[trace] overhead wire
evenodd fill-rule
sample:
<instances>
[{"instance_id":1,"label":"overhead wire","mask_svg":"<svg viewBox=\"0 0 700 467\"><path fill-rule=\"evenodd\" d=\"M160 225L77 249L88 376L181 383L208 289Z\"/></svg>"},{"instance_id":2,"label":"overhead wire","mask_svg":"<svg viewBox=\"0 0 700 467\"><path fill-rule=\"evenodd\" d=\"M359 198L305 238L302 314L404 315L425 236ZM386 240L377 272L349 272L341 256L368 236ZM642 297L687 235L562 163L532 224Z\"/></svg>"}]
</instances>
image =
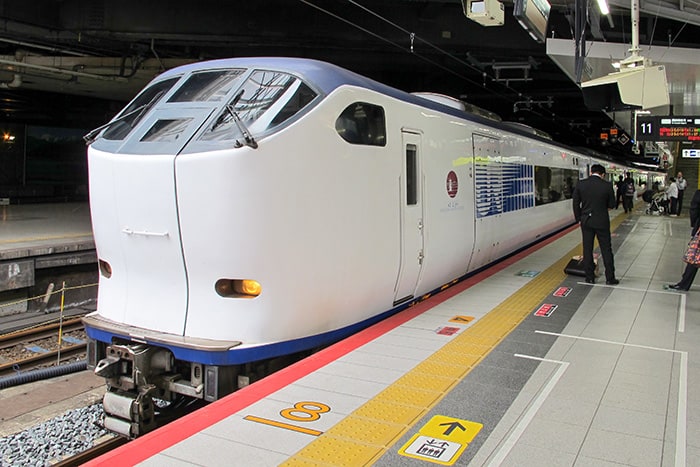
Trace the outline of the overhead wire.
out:
<instances>
[{"instance_id":1,"label":"overhead wire","mask_svg":"<svg viewBox=\"0 0 700 467\"><path fill-rule=\"evenodd\" d=\"M673 45L676 41L680 35L681 33L689 23L688 21L684 21L681 27L669 44L669 47L673 46ZM690 13L697 14L700 9L700 2L698 2L693 10L690 11ZM683 10L687 12L689 11L687 10Z\"/></svg>"},{"instance_id":2,"label":"overhead wire","mask_svg":"<svg viewBox=\"0 0 700 467\"><path fill-rule=\"evenodd\" d=\"M677 40L680 35L685 28L689 23L688 21L685 21L672 39L670 40L668 45L664 51L659 58L660 61L666 54ZM651 36L650 41L649 47L651 47L651 43L653 40L653 36L657 20L658 22L659 13L661 6L660 1L657 5L658 8L655 19L654 29ZM694 9L689 11L683 10L687 12L696 14L700 8L700 3L697 3Z\"/></svg>"},{"instance_id":3,"label":"overhead wire","mask_svg":"<svg viewBox=\"0 0 700 467\"><path fill-rule=\"evenodd\" d=\"M426 62L479 87L501 99L511 102L533 100L532 98L489 75L481 69L459 58L426 40L421 37L353 0L346 0L351 4L371 15L383 21L409 36L411 45L409 49L383 36L353 22L308 0L298 0L302 3L332 17L369 35L415 56ZM498 90L487 87L486 82L480 83L422 55L414 50L413 44L416 40L451 58L466 67L481 74L512 93L511 97L504 96ZM531 107L522 108L541 118L557 121L557 113L542 107L539 108L549 114L547 116Z\"/></svg>"},{"instance_id":4,"label":"overhead wire","mask_svg":"<svg viewBox=\"0 0 700 467\"><path fill-rule=\"evenodd\" d=\"M364 32L373 37L412 54L429 63L460 78L477 85L482 86L481 84L461 74L417 53L412 48L407 48L399 44L355 23L315 4L307 0L298 0L301 2L338 20L343 22ZM415 39L416 35L406 31L411 39Z\"/></svg>"},{"instance_id":5,"label":"overhead wire","mask_svg":"<svg viewBox=\"0 0 700 467\"><path fill-rule=\"evenodd\" d=\"M351 4L352 4L401 31L407 34L414 36L416 39L437 51L446 55L461 64L477 72L482 72L484 71L444 50L428 41L423 39L397 24L365 7L354 0L346 0Z\"/></svg>"},{"instance_id":6,"label":"overhead wire","mask_svg":"<svg viewBox=\"0 0 700 467\"><path fill-rule=\"evenodd\" d=\"M301 2L364 32L374 37L401 49L431 64L472 84L476 85L502 99L508 99L497 91L486 86L485 83L480 83L417 52L412 47L409 49L351 21L325 9L307 0L298 0ZM514 94L515 99L520 100L527 97L517 90L495 79L494 77L487 74L482 70L424 39L412 32L353 0L346 0L351 4L392 26L402 32L408 35L412 42L418 41L445 55L473 71L480 73L484 77L488 77L492 82L501 86Z\"/></svg>"},{"instance_id":7,"label":"overhead wire","mask_svg":"<svg viewBox=\"0 0 700 467\"><path fill-rule=\"evenodd\" d=\"M464 66L471 69L482 73L485 77L487 74L478 68L460 59L452 54L433 44L428 41L423 39L399 25L382 16L354 0L346 0L351 4L387 23L399 30L411 36L411 52L413 52L413 43L414 39L419 41L453 59ZM516 94L519 99L529 100L529 98L513 88L496 80L493 76L488 76L492 81L501 85L508 90ZM653 40L655 30L659 19L660 3L657 3L657 9L654 20L649 46L650 48ZM689 22L685 21L669 45L669 49L677 39ZM522 110L527 110L543 118L547 117L541 113L537 112L532 108L528 107ZM555 113L540 106L540 110L548 112L551 118L557 118ZM485 82L481 87L490 92L496 92L486 87ZM700 3L698 3L693 11L699 10ZM585 53L586 57L590 52L590 48ZM499 97L504 97L499 94ZM662 57L666 52L665 50Z\"/></svg>"},{"instance_id":8,"label":"overhead wire","mask_svg":"<svg viewBox=\"0 0 700 467\"><path fill-rule=\"evenodd\" d=\"M441 53L451 58L462 65L476 72L481 73L484 77L488 76L491 81L503 87L509 91L515 94L514 99L510 100L513 102L532 100L530 97L525 95L521 92L511 87L507 83L504 84L493 77L488 75L481 69L465 61L445 50L418 36L397 24L378 14L354 0L348 0L348 2L405 33L410 35L413 41L414 38ZM495 90L489 89L484 83L480 86L488 92L495 93L499 98L507 99L500 94ZM546 118L545 116L532 110L532 108L526 108L536 115ZM550 111L550 117L555 118L556 114Z\"/></svg>"}]
</instances>

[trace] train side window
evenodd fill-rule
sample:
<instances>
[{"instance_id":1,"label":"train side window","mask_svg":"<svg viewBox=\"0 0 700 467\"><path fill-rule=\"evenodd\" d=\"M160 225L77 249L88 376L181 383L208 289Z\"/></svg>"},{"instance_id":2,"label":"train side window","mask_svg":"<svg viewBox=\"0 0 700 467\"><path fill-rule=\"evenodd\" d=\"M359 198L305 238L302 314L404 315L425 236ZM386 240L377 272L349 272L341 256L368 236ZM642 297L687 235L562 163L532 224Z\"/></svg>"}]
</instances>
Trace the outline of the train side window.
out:
<instances>
[{"instance_id":1,"label":"train side window","mask_svg":"<svg viewBox=\"0 0 700 467\"><path fill-rule=\"evenodd\" d=\"M235 94L235 98L227 107L222 110L209 129L200 136L200 141L225 141L236 140L242 137L240 125L236 121L235 114L246 127L253 136L257 137L268 132L296 115L316 98L317 94L307 85L298 78L286 73L263 70L253 72Z\"/></svg>"},{"instance_id":2,"label":"train side window","mask_svg":"<svg viewBox=\"0 0 700 467\"><path fill-rule=\"evenodd\" d=\"M146 89L131 102L116 118L116 122L108 127L102 136L105 140L123 140L127 136L140 120L162 97L181 77L176 77L156 83Z\"/></svg>"},{"instance_id":3,"label":"train side window","mask_svg":"<svg viewBox=\"0 0 700 467\"><path fill-rule=\"evenodd\" d=\"M280 111L275 115L270 124L271 127L276 126L290 118L312 101L317 95L309 86L302 82L291 97Z\"/></svg>"},{"instance_id":4,"label":"train side window","mask_svg":"<svg viewBox=\"0 0 700 467\"><path fill-rule=\"evenodd\" d=\"M168 102L221 101L227 94L233 86L237 84L245 69L228 69L226 70L221 70L201 72L192 74L169 99Z\"/></svg>"},{"instance_id":5,"label":"train side window","mask_svg":"<svg viewBox=\"0 0 700 467\"><path fill-rule=\"evenodd\" d=\"M335 125L336 130L341 138L351 144L381 146L386 146L386 128L385 115L383 107L363 102L355 102L346 108L337 119Z\"/></svg>"},{"instance_id":6,"label":"train side window","mask_svg":"<svg viewBox=\"0 0 700 467\"><path fill-rule=\"evenodd\" d=\"M418 187L417 172L417 147L411 143L406 146L406 189L407 197L406 201L408 206L416 205L418 200L417 185Z\"/></svg>"},{"instance_id":7,"label":"train side window","mask_svg":"<svg viewBox=\"0 0 700 467\"><path fill-rule=\"evenodd\" d=\"M548 204L549 203L571 199L573 191L578 180L578 170L552 167L535 166L535 197L536 205Z\"/></svg>"}]
</instances>

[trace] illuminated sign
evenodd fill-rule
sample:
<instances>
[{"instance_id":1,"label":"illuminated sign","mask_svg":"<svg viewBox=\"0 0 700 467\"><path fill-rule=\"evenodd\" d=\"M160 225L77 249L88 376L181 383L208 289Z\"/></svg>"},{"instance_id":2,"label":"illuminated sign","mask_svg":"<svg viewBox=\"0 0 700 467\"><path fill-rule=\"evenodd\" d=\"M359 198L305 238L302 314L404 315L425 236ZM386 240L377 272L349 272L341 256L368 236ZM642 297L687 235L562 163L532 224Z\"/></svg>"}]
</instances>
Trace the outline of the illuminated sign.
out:
<instances>
[{"instance_id":1,"label":"illuminated sign","mask_svg":"<svg viewBox=\"0 0 700 467\"><path fill-rule=\"evenodd\" d=\"M530 35L534 39L540 43L544 43L546 38L548 18L550 13L551 6L547 0L514 0L514 6L513 15L520 24Z\"/></svg>"},{"instance_id":2,"label":"illuminated sign","mask_svg":"<svg viewBox=\"0 0 700 467\"><path fill-rule=\"evenodd\" d=\"M700 141L700 117L694 116L639 116L637 119L637 124L636 128L638 141Z\"/></svg>"},{"instance_id":3,"label":"illuminated sign","mask_svg":"<svg viewBox=\"0 0 700 467\"><path fill-rule=\"evenodd\" d=\"M700 149L682 149L682 157L685 158L700 158Z\"/></svg>"}]
</instances>

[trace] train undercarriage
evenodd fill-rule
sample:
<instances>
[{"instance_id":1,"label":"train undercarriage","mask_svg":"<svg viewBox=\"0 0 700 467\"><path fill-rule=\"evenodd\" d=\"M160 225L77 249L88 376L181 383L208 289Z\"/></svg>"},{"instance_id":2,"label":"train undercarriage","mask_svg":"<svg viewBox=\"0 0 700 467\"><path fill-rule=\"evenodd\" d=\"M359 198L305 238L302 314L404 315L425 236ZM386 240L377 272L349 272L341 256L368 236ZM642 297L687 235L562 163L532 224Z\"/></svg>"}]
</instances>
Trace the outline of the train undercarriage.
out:
<instances>
[{"instance_id":1,"label":"train undercarriage","mask_svg":"<svg viewBox=\"0 0 700 467\"><path fill-rule=\"evenodd\" d=\"M139 343L115 343L110 345L91 339L88 346L88 368L106 380L107 388L103 401L104 414L103 425L109 431L131 439L138 437L202 405L219 399L310 354L309 352L232 366L218 366L177 360L168 349Z\"/></svg>"}]
</instances>

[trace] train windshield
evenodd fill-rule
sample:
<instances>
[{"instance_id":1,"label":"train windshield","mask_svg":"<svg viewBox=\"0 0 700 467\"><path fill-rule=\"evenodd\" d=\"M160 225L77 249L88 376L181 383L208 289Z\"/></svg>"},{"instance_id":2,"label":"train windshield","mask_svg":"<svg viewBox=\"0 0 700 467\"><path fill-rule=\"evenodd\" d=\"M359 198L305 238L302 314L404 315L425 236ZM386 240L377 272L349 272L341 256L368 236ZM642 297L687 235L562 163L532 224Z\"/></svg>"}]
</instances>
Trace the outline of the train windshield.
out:
<instances>
[{"instance_id":1,"label":"train windshield","mask_svg":"<svg viewBox=\"0 0 700 467\"><path fill-rule=\"evenodd\" d=\"M107 125L107 129L103 132L102 138L109 140L123 140L131 131L141 119L162 97L179 79L179 78L173 78L156 83L145 90L125 108L123 112L114 121Z\"/></svg>"},{"instance_id":2,"label":"train windshield","mask_svg":"<svg viewBox=\"0 0 700 467\"><path fill-rule=\"evenodd\" d=\"M210 127L200 135L199 141L235 141L246 139L246 131L256 137L288 120L313 100L317 94L298 78L289 74L280 72L258 70L252 73L235 94L234 98L222 111Z\"/></svg>"},{"instance_id":3,"label":"train windshield","mask_svg":"<svg viewBox=\"0 0 700 467\"><path fill-rule=\"evenodd\" d=\"M192 74L186 81L168 100L168 102L205 102L203 101L215 102L223 100L232 87L237 84L245 69L231 69L227 70L223 70L200 72Z\"/></svg>"}]
</instances>

